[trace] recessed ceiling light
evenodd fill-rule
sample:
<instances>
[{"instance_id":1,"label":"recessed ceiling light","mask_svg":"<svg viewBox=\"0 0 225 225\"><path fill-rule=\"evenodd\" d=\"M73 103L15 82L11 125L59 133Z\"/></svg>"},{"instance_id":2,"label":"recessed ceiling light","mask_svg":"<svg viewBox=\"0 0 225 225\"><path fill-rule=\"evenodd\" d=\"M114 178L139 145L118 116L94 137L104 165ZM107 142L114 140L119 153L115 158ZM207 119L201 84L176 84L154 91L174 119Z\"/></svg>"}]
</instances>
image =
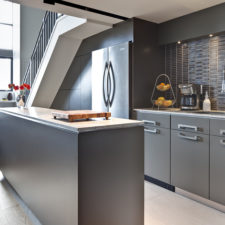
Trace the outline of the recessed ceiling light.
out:
<instances>
[{"instance_id":1,"label":"recessed ceiling light","mask_svg":"<svg viewBox=\"0 0 225 225\"><path fill-rule=\"evenodd\" d=\"M176 42L179 44L181 44L181 41Z\"/></svg>"},{"instance_id":2,"label":"recessed ceiling light","mask_svg":"<svg viewBox=\"0 0 225 225\"><path fill-rule=\"evenodd\" d=\"M209 34L209 37L213 37L213 34Z\"/></svg>"}]
</instances>

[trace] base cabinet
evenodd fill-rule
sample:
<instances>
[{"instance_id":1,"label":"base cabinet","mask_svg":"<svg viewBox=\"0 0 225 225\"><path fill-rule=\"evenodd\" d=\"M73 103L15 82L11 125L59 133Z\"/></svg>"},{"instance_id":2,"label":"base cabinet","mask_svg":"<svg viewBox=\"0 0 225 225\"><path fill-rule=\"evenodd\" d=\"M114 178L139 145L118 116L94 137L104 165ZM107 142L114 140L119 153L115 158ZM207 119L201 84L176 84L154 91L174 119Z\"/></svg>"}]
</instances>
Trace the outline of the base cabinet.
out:
<instances>
[{"instance_id":1,"label":"base cabinet","mask_svg":"<svg viewBox=\"0 0 225 225\"><path fill-rule=\"evenodd\" d=\"M189 132L178 131L172 130L171 133L171 184L177 187L196 194L209 199L209 135L202 134Z\"/></svg>"},{"instance_id":2,"label":"base cabinet","mask_svg":"<svg viewBox=\"0 0 225 225\"><path fill-rule=\"evenodd\" d=\"M145 175L149 176L164 182L170 184L170 129L153 127L145 127L145 148L144 146L145 152Z\"/></svg>"},{"instance_id":3,"label":"base cabinet","mask_svg":"<svg viewBox=\"0 0 225 225\"><path fill-rule=\"evenodd\" d=\"M225 137L210 136L210 141L210 199L219 203L224 204L225 204Z\"/></svg>"}]
</instances>

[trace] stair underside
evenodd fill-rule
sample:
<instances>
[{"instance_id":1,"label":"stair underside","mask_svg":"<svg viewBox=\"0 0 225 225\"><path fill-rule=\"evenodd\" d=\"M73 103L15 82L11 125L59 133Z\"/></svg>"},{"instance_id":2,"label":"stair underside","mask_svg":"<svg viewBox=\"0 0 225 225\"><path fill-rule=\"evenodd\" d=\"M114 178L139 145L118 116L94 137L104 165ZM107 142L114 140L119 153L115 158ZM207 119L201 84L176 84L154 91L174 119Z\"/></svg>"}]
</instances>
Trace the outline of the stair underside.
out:
<instances>
[{"instance_id":1,"label":"stair underside","mask_svg":"<svg viewBox=\"0 0 225 225\"><path fill-rule=\"evenodd\" d=\"M37 106L41 107L50 108L55 97L62 83L73 60L76 54L83 39L103 31L107 29L111 28L111 25L106 24L79 18L68 16L63 16L57 21L44 55L38 71L33 84L31 91L27 100L26 107Z\"/></svg>"}]
</instances>

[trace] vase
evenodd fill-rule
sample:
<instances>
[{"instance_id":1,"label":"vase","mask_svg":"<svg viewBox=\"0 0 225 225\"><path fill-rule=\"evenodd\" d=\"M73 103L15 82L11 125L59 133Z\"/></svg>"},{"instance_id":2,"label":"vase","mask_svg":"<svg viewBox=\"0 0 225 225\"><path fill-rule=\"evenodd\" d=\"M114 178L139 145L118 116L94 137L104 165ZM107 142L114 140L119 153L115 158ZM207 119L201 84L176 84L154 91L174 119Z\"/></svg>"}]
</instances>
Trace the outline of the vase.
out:
<instances>
[{"instance_id":1,"label":"vase","mask_svg":"<svg viewBox=\"0 0 225 225\"><path fill-rule=\"evenodd\" d=\"M16 103L18 108L23 108L25 105L25 95L21 94L19 94L16 99Z\"/></svg>"}]
</instances>

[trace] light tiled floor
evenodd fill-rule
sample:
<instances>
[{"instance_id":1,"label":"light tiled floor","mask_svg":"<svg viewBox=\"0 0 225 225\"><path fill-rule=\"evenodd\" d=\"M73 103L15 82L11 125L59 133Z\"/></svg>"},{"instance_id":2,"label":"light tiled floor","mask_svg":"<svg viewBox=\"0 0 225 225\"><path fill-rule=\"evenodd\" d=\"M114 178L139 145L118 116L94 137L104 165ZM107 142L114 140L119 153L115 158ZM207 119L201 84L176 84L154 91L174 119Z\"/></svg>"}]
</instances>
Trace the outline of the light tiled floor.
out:
<instances>
[{"instance_id":1,"label":"light tiled floor","mask_svg":"<svg viewBox=\"0 0 225 225\"><path fill-rule=\"evenodd\" d=\"M221 212L184 197L175 193L173 193L148 182L145 182L145 225L225 225L225 214ZM17 201L9 187L3 179L0 183L0 225L33 225L24 211ZM1 173L0 178L1 180Z\"/></svg>"},{"instance_id":2,"label":"light tiled floor","mask_svg":"<svg viewBox=\"0 0 225 225\"><path fill-rule=\"evenodd\" d=\"M1 172L0 174L0 220L0 225L32 225L31 221L29 219L26 215L22 208L21 208L19 204L16 200L12 193L11 193L7 184L2 178Z\"/></svg>"},{"instance_id":3,"label":"light tiled floor","mask_svg":"<svg viewBox=\"0 0 225 225\"><path fill-rule=\"evenodd\" d=\"M192 200L189 199L175 193L173 193L148 182L145 182L145 225L225 225L225 214L219 211Z\"/></svg>"}]
</instances>

